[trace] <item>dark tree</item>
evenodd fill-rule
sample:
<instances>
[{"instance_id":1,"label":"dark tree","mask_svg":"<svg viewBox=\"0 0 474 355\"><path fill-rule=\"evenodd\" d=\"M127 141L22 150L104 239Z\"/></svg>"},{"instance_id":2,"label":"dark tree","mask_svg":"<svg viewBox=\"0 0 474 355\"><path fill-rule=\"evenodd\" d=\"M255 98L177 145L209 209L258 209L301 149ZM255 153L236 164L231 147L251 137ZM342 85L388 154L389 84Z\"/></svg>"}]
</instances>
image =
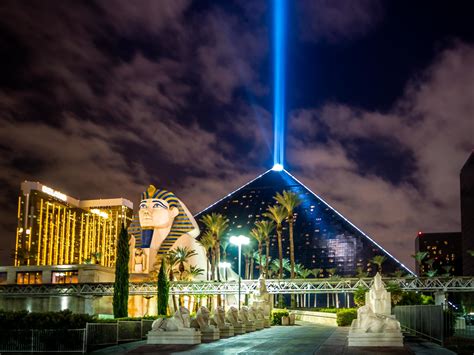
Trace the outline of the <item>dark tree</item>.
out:
<instances>
[{"instance_id":1,"label":"dark tree","mask_svg":"<svg viewBox=\"0 0 474 355\"><path fill-rule=\"evenodd\" d=\"M124 225L122 225L117 247L117 253L115 275L115 279L113 301L113 310L115 318L127 317L128 315L129 278L129 261L130 257L129 244L129 238L128 233Z\"/></svg>"},{"instance_id":2,"label":"dark tree","mask_svg":"<svg viewBox=\"0 0 474 355\"><path fill-rule=\"evenodd\" d=\"M167 277L166 268L165 258L163 257L161 266L158 277L157 285L158 309L158 315L167 315L167 311L169 294L169 282Z\"/></svg>"}]
</instances>

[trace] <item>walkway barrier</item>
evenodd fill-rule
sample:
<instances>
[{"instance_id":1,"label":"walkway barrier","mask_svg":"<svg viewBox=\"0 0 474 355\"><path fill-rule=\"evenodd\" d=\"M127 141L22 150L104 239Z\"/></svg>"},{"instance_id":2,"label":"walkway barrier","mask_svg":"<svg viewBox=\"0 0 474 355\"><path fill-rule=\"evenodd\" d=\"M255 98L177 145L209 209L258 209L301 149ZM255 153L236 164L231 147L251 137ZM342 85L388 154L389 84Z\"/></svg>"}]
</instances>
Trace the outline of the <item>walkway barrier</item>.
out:
<instances>
[{"instance_id":1,"label":"walkway barrier","mask_svg":"<svg viewBox=\"0 0 474 355\"><path fill-rule=\"evenodd\" d=\"M45 330L18 330L4 331L0 332L0 352L32 352L30 353L46 352L53 353L53 352L66 353L71 352L86 353L86 329L73 329L67 330L63 329Z\"/></svg>"},{"instance_id":2,"label":"walkway barrier","mask_svg":"<svg viewBox=\"0 0 474 355\"><path fill-rule=\"evenodd\" d=\"M451 328L450 324L451 320L447 312L446 315L441 305L412 305L410 306L396 306L394 309L394 313L402 328L407 331L443 345L445 337L449 334Z\"/></svg>"}]
</instances>

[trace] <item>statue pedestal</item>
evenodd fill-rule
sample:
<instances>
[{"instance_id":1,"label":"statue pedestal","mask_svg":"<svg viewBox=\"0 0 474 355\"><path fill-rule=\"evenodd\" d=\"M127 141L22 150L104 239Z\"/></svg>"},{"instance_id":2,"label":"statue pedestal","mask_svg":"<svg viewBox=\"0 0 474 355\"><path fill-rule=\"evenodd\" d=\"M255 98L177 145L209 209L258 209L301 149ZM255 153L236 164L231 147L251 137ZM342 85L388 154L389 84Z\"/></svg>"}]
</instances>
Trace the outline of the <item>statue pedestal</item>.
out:
<instances>
[{"instance_id":1,"label":"statue pedestal","mask_svg":"<svg viewBox=\"0 0 474 355\"><path fill-rule=\"evenodd\" d=\"M403 336L400 328L400 324L391 313L391 293L386 291L379 273L377 273L374 279L374 283L366 294L366 304L357 310L357 319L353 320L348 337L348 347L403 347Z\"/></svg>"},{"instance_id":2,"label":"statue pedestal","mask_svg":"<svg viewBox=\"0 0 474 355\"><path fill-rule=\"evenodd\" d=\"M209 328L205 329L201 329L201 338L202 342L210 342L221 339L220 338L220 331L216 328Z\"/></svg>"},{"instance_id":3,"label":"statue pedestal","mask_svg":"<svg viewBox=\"0 0 474 355\"><path fill-rule=\"evenodd\" d=\"M255 323L254 322L249 320L250 321L245 322L245 328L247 333L250 332L256 331Z\"/></svg>"},{"instance_id":4,"label":"statue pedestal","mask_svg":"<svg viewBox=\"0 0 474 355\"><path fill-rule=\"evenodd\" d=\"M265 318L263 321L264 323L264 328L269 328L271 327L271 323L270 320Z\"/></svg>"},{"instance_id":5,"label":"statue pedestal","mask_svg":"<svg viewBox=\"0 0 474 355\"><path fill-rule=\"evenodd\" d=\"M237 335L245 334L247 332L251 332L247 330L245 324L241 323L242 324L235 324L233 325L234 329L234 334Z\"/></svg>"},{"instance_id":6,"label":"statue pedestal","mask_svg":"<svg viewBox=\"0 0 474 355\"><path fill-rule=\"evenodd\" d=\"M147 333L147 344L187 344L201 344L201 332L196 330L186 331L167 331L153 330Z\"/></svg>"},{"instance_id":7,"label":"statue pedestal","mask_svg":"<svg viewBox=\"0 0 474 355\"><path fill-rule=\"evenodd\" d=\"M254 322L256 330L260 330L264 328L264 320L262 319L255 319Z\"/></svg>"},{"instance_id":8,"label":"statue pedestal","mask_svg":"<svg viewBox=\"0 0 474 355\"><path fill-rule=\"evenodd\" d=\"M348 346L351 347L403 347L403 334L399 331L386 331L382 333L364 333L366 332L350 329L348 337Z\"/></svg>"}]
</instances>

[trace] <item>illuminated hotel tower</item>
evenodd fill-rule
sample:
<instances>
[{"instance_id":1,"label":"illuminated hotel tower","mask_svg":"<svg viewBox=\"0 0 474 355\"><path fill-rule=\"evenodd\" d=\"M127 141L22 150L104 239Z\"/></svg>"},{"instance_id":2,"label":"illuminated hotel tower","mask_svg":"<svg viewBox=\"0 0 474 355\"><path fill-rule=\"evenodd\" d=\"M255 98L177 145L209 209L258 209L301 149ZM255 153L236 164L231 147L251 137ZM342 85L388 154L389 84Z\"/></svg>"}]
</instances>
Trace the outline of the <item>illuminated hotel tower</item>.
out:
<instances>
[{"instance_id":1,"label":"illuminated hotel tower","mask_svg":"<svg viewBox=\"0 0 474 355\"><path fill-rule=\"evenodd\" d=\"M25 181L21 185L21 190L18 200L18 224L16 234L15 256L14 265L42 265L97 264L108 267L114 266L116 246L122 223L129 224L133 213L133 204L128 200L121 198L108 199L86 200L81 201L36 182Z\"/></svg>"}]
</instances>

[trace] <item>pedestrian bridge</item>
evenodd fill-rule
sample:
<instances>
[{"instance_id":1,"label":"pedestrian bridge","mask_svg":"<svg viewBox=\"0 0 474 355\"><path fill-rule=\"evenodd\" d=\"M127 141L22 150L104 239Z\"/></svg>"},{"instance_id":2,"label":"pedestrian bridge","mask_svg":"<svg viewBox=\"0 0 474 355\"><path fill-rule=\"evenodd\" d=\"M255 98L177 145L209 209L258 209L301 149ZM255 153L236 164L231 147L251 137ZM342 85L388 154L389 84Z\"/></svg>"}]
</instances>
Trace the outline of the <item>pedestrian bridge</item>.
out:
<instances>
[{"instance_id":1,"label":"pedestrian bridge","mask_svg":"<svg viewBox=\"0 0 474 355\"><path fill-rule=\"evenodd\" d=\"M266 279L266 286L269 294L307 294L352 293L359 287L368 287L372 286L373 278L331 278L327 279ZM54 284L32 285L0 285L0 296L40 295L108 296L113 294L114 283L89 283L85 284ZM474 277L408 277L406 278L383 278L384 284L391 283L397 284L403 291L442 292L474 292ZM170 283L170 294L179 295L199 295L234 294L238 293L238 281L232 281L219 282L215 281L202 281L186 282L176 281ZM130 283L129 295L155 296L157 292L156 283L145 283ZM241 293L248 294L258 289L258 280L241 280Z\"/></svg>"}]
</instances>

